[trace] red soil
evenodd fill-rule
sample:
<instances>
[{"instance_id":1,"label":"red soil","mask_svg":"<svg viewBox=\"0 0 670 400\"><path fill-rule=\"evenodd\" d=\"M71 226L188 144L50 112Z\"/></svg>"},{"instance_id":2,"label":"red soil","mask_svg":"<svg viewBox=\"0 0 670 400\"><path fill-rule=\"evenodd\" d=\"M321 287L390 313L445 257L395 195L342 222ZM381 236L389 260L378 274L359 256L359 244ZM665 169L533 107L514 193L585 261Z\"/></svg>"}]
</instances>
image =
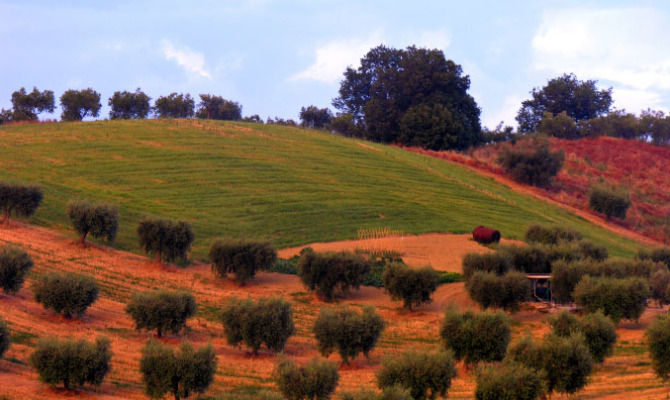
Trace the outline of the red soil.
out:
<instances>
[{"instance_id":1,"label":"red soil","mask_svg":"<svg viewBox=\"0 0 670 400\"><path fill-rule=\"evenodd\" d=\"M160 287L191 289L201 308L199 316L191 320L182 336L167 336L161 340L174 345L185 337L197 346L212 342L218 356L218 369L214 383L206 394L214 396L234 392L243 387L264 387L275 390L270 378L276 356L265 352L253 358L246 350L228 346L212 310L233 296L254 298L271 295L282 296L292 302L297 330L284 351L291 358L304 361L316 356L316 344L310 331L320 307L331 307L305 291L297 276L262 273L250 284L240 287L229 280L217 279L212 276L208 265L197 264L184 269L158 266L148 258L95 245L83 249L76 241L45 229L16 224L11 228L0 228L0 245L7 243L19 245L29 252L35 262L31 277L17 296L0 296L0 316L7 321L14 336L19 335L24 337L12 345L0 364L0 395L13 399L51 399L67 397L105 399L143 399L141 376L138 372L140 348L152 334L134 331L132 322L124 312L125 303L132 292ZM369 361L360 356L349 365L340 367L340 391L375 386L375 374L383 357L410 348L433 349L439 347L438 332L444 306L453 303L460 309L475 309L476 305L468 298L462 283L442 285L434 296L434 302L409 313L379 289L364 287L338 302L353 307L374 304L388 325ZM85 388L76 392L66 392L40 383L37 375L26 363L38 337L58 336L91 339L103 334L112 340L112 370L100 388ZM92 306L81 320L67 320L44 309L33 300L30 287L35 276L51 270L76 271L94 276L102 286L101 298ZM646 354L624 352L607 360L582 394L584 399L598 397L616 390L622 398L661 398L665 396L661 382L652 375ZM409 253L420 244L453 249L470 244L473 251L488 251L459 235L430 235L404 238ZM547 332L545 314L529 309L513 315L515 337L531 332L537 338ZM474 375L461 369L449 392L449 398L472 399L474 387ZM649 309L639 325L621 326L618 333L628 346L641 344L643 329L657 310ZM445 259L417 257L416 266L428 262L451 269L460 259L460 254L454 250ZM350 248L361 247L364 243L351 242ZM330 359L339 362L339 356L331 354Z\"/></svg>"},{"instance_id":2,"label":"red soil","mask_svg":"<svg viewBox=\"0 0 670 400\"><path fill-rule=\"evenodd\" d=\"M649 245L670 244L670 170L666 167L670 159L670 147L656 146L636 140L629 140L606 137L592 139L570 140L551 139L552 149L562 149L565 154L565 163L551 188L545 189L537 188L517 183L508 177L495 161L502 145L484 147L467 154L445 151L437 152L414 148L408 150L425 154L469 167L491 177L517 191L544 199L568 209L589 220L616 233ZM632 204L628 211L626 219L622 221L608 220L588 208L588 195L590 187L601 182L614 186L622 186L630 192Z\"/></svg>"}]
</instances>

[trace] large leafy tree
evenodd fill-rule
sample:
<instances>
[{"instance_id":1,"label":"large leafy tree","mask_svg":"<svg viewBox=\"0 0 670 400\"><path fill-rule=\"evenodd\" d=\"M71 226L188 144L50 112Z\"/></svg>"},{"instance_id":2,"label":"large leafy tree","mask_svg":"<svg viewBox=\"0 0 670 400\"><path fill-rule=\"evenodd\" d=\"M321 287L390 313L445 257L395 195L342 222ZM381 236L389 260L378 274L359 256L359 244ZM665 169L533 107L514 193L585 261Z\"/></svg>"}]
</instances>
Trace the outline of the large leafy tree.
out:
<instances>
[{"instance_id":1,"label":"large leafy tree","mask_svg":"<svg viewBox=\"0 0 670 400\"><path fill-rule=\"evenodd\" d=\"M301 108L299 115L301 122L301 126L309 128L323 128L330 123L333 117L331 112L328 108L324 108L320 109L316 106L310 105L311 106Z\"/></svg>"},{"instance_id":2,"label":"large leafy tree","mask_svg":"<svg viewBox=\"0 0 670 400\"><path fill-rule=\"evenodd\" d=\"M61 115L62 121L80 121L87 116L96 117L99 115L99 111L101 107L100 100L100 94L91 88L81 90L68 90L61 95L60 99L60 103L63 110Z\"/></svg>"},{"instance_id":3,"label":"large leafy tree","mask_svg":"<svg viewBox=\"0 0 670 400\"><path fill-rule=\"evenodd\" d=\"M155 114L160 118L193 118L195 103L190 94L178 94L174 92L167 96L162 96L157 99L153 108Z\"/></svg>"},{"instance_id":4,"label":"large leafy tree","mask_svg":"<svg viewBox=\"0 0 670 400\"><path fill-rule=\"evenodd\" d=\"M17 121L26 120L37 120L38 118L37 114L41 112L47 112L52 113L55 107L54 102L54 95L53 91L47 90L40 92L37 88L33 88L32 92L28 93L23 87L21 89L12 93L11 101L13 106L13 111L11 115L11 120Z\"/></svg>"},{"instance_id":5,"label":"large leafy tree","mask_svg":"<svg viewBox=\"0 0 670 400\"><path fill-rule=\"evenodd\" d=\"M196 114L197 118L215 119L222 120L240 120L241 118L242 107L239 103L229 100L224 99L220 96L205 94L200 94L200 103L198 104L199 108Z\"/></svg>"},{"instance_id":6,"label":"large leafy tree","mask_svg":"<svg viewBox=\"0 0 670 400\"><path fill-rule=\"evenodd\" d=\"M347 68L337 97L332 104L343 113L352 115L353 120L361 129L361 136L374 141L393 142L434 149L456 148L463 149L481 141L480 111L473 97L466 93L470 85L469 75L463 76L462 67L450 60L445 59L443 52L411 46L405 49L395 49L381 45L370 50L361 60L361 64L357 69Z\"/></svg>"},{"instance_id":7,"label":"large leafy tree","mask_svg":"<svg viewBox=\"0 0 670 400\"><path fill-rule=\"evenodd\" d=\"M110 115L110 119L145 119L151 110L150 103L151 98L138 87L135 92L122 91L124 92L115 91L112 97L108 99L108 104L111 108Z\"/></svg>"},{"instance_id":8,"label":"large leafy tree","mask_svg":"<svg viewBox=\"0 0 670 400\"><path fill-rule=\"evenodd\" d=\"M577 121L587 120L607 114L610 110L612 103L612 88L600 90L596 87L597 81L593 80L580 81L574 74L565 74L559 77L552 79L542 88L534 88L530 93L532 98L523 102L516 118L520 132L535 132L546 111L554 115L564 112L570 117Z\"/></svg>"}]
</instances>

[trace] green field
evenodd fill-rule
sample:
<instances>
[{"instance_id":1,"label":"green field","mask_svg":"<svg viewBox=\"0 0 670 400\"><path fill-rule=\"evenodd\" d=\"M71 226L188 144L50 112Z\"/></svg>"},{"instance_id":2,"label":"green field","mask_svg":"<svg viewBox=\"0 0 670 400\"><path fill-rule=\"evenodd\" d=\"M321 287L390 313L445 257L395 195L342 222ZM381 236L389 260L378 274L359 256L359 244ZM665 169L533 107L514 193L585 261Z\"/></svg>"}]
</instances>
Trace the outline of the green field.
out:
<instances>
[{"instance_id":1,"label":"green field","mask_svg":"<svg viewBox=\"0 0 670 400\"><path fill-rule=\"evenodd\" d=\"M0 179L38 183L44 186L45 201L31 222L64 230L69 230L65 207L70 199L83 198L114 203L119 207L122 219L116 247L137 252L136 224L143 215L162 216L186 220L192 224L196 235L194 256L204 258L211 240L217 236L256 237L272 240L278 248L313 242L356 238L359 229L385 227L407 233L446 232L464 233L481 224L499 228L505 238L522 238L526 225L535 222L571 226L596 242L607 246L612 255L630 256L639 245L596 226L556 206L519 194L496 182L457 165L390 147L311 130L247 123L185 120L150 120L36 124L0 127Z\"/></svg>"}]
</instances>

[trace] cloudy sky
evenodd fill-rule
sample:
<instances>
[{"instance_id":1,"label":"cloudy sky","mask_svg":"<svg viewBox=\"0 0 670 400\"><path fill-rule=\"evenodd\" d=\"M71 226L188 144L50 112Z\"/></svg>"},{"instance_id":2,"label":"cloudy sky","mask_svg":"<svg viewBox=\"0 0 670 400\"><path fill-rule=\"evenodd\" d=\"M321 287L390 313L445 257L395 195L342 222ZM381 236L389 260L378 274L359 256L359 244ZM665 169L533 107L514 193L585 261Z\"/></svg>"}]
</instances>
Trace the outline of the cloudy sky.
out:
<instances>
[{"instance_id":1,"label":"cloudy sky","mask_svg":"<svg viewBox=\"0 0 670 400\"><path fill-rule=\"evenodd\" d=\"M152 1L0 0L0 107L9 108L11 93L21 87L53 90L58 98L65 89L93 87L103 96L101 118L108 117L107 99L117 90L141 88L153 98L173 92L213 93L242 103L244 115L277 116L296 119L301 106L312 104L326 108L336 96L345 66L356 65L369 48L382 44L401 48L412 44L444 50L446 57L462 65L472 82L470 91L482 109L483 124L493 128L500 120L512 125L520 103L532 89L565 72L573 72L581 79L598 79L600 87L614 87L615 106L635 113L647 108L670 110L670 2L660 1L353 1L341 0ZM58 118L60 111L42 118Z\"/></svg>"}]
</instances>

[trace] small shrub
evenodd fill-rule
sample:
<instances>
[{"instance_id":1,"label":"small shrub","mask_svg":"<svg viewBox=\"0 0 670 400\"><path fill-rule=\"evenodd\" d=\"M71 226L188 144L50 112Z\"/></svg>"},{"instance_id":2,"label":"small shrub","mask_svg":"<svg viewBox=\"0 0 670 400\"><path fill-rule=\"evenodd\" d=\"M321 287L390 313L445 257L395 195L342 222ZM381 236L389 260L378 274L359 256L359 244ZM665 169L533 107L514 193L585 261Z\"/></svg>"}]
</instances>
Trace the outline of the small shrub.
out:
<instances>
[{"instance_id":1,"label":"small shrub","mask_svg":"<svg viewBox=\"0 0 670 400\"><path fill-rule=\"evenodd\" d=\"M507 363L500 366L491 365L481 368L477 371L476 380L475 399L480 400L534 400L540 397L544 392L544 384L538 371L516 363Z\"/></svg>"},{"instance_id":2,"label":"small shrub","mask_svg":"<svg viewBox=\"0 0 670 400\"><path fill-rule=\"evenodd\" d=\"M449 307L446 312L440 330L440 335L446 349L453 351L454 357L458 360L464 359L467 364L475 364L482 361L501 361L505 356L511 335L509 319L501 312L494 313L486 312L475 314L470 311L460 314L454 307Z\"/></svg>"},{"instance_id":3,"label":"small shrub","mask_svg":"<svg viewBox=\"0 0 670 400\"><path fill-rule=\"evenodd\" d=\"M670 377L670 314L660 314L657 318L647 329L645 333L648 343L650 357L652 361L652 365L655 372L661 379L666 380Z\"/></svg>"},{"instance_id":4,"label":"small shrub","mask_svg":"<svg viewBox=\"0 0 670 400\"><path fill-rule=\"evenodd\" d=\"M237 282L242 285L254 277L257 270L266 270L271 268L277 259L277 253L271 243L252 240L225 238L217 240L213 243L209 253L209 258L212 263L212 271L217 275L221 277L226 277L228 273L233 273Z\"/></svg>"},{"instance_id":5,"label":"small shrub","mask_svg":"<svg viewBox=\"0 0 670 400\"><path fill-rule=\"evenodd\" d=\"M323 308L320 313L315 323L313 330L318 343L318 351L327 358L336 349L344 362L348 364L350 359L355 357L361 352L368 358L369 353L375 346L380 336L385 324L382 318L376 312L373 307L365 307L362 314L347 308L343 308L336 310Z\"/></svg>"},{"instance_id":6,"label":"small shrub","mask_svg":"<svg viewBox=\"0 0 670 400\"><path fill-rule=\"evenodd\" d=\"M664 264L670 269L670 247L662 247L660 248L656 248L652 250L645 250L643 249L638 252L637 258L643 260L651 260L654 262L660 262Z\"/></svg>"},{"instance_id":7,"label":"small shrub","mask_svg":"<svg viewBox=\"0 0 670 400\"><path fill-rule=\"evenodd\" d=\"M242 300L233 298L228 303L221 314L221 318L228 343L235 346L242 342L254 352L255 356L263 343L273 352L278 352L282 351L288 339L295 331L292 308L289 302L276 298L262 298L255 302L250 299Z\"/></svg>"},{"instance_id":8,"label":"small shrub","mask_svg":"<svg viewBox=\"0 0 670 400\"><path fill-rule=\"evenodd\" d=\"M213 381L217 363L215 352L211 345L203 346L196 351L189 342L182 342L177 353L170 347L150 338L142 349L142 356L140 360L140 368L145 386L145 393L152 398L163 398L165 394L172 393L177 400L181 398L188 397L193 393L204 393Z\"/></svg>"},{"instance_id":9,"label":"small shrub","mask_svg":"<svg viewBox=\"0 0 670 400\"><path fill-rule=\"evenodd\" d=\"M551 263L562 260L569 262L577 261L587 259L591 259L597 261L603 261L608 258L608 250L603 246L598 246L589 241L581 240L583 241L561 242L555 245L545 246L544 248Z\"/></svg>"},{"instance_id":10,"label":"small shrub","mask_svg":"<svg viewBox=\"0 0 670 400\"><path fill-rule=\"evenodd\" d=\"M551 152L547 141L534 140L529 143L524 145L518 143L516 146L507 146L499 153L498 162L507 173L511 175L513 179L526 184L536 186L548 186L563 166L564 158L564 154L562 150Z\"/></svg>"},{"instance_id":11,"label":"small shrub","mask_svg":"<svg viewBox=\"0 0 670 400\"><path fill-rule=\"evenodd\" d=\"M66 318L81 317L85 312L87 308L97 300L99 292L99 288L95 279L89 276L72 273L49 273L39 278L33 286L33 290L36 301L42 304L46 309L50 309L57 313L62 313Z\"/></svg>"},{"instance_id":12,"label":"small shrub","mask_svg":"<svg viewBox=\"0 0 670 400\"><path fill-rule=\"evenodd\" d=\"M553 333L559 336L564 337L568 337L576 333L580 333L582 328L580 320L574 315L568 311L562 311L562 312L553 316L549 318L549 322L553 329Z\"/></svg>"},{"instance_id":13,"label":"small shrub","mask_svg":"<svg viewBox=\"0 0 670 400\"><path fill-rule=\"evenodd\" d=\"M615 326L611 319L598 310L597 312L588 314L581 320L581 330L584 336L587 345L595 362L602 363L607 356L611 355L617 339Z\"/></svg>"},{"instance_id":14,"label":"small shrub","mask_svg":"<svg viewBox=\"0 0 670 400\"><path fill-rule=\"evenodd\" d=\"M530 336L526 336L509 346L505 357L505 361L522 364L523 365L534 370L541 372L543 367L543 355L541 346L535 343Z\"/></svg>"},{"instance_id":15,"label":"small shrub","mask_svg":"<svg viewBox=\"0 0 670 400\"><path fill-rule=\"evenodd\" d=\"M556 226L531 225L527 229L525 235L525 241L529 243L534 243L550 245L554 245L563 242L569 242L582 240L582 236L579 232L562 227Z\"/></svg>"},{"instance_id":16,"label":"small shrub","mask_svg":"<svg viewBox=\"0 0 670 400\"><path fill-rule=\"evenodd\" d=\"M165 219L155 219L145 218L140 221L137 230L140 246L147 254L155 254L158 262L172 262L178 259L186 259L192 243L194 239L194 235L189 224L182 221L173 221Z\"/></svg>"},{"instance_id":17,"label":"small shrub","mask_svg":"<svg viewBox=\"0 0 670 400\"><path fill-rule=\"evenodd\" d=\"M70 220L74 229L80 236L80 242L84 246L87 235L89 234L95 238L106 238L107 241L112 242L115 240L118 228L119 222L118 210L113 206L105 204L92 204L85 200L73 201L68 204L67 211Z\"/></svg>"},{"instance_id":18,"label":"small shrub","mask_svg":"<svg viewBox=\"0 0 670 400\"><path fill-rule=\"evenodd\" d=\"M434 399L438 396L446 397L449 388L456 373L454 358L451 352L423 353L409 351L404 353L387 357L383 361L382 366L377 374L378 386L382 389L399 386L409 391L412 398L418 400Z\"/></svg>"},{"instance_id":19,"label":"small shrub","mask_svg":"<svg viewBox=\"0 0 670 400\"><path fill-rule=\"evenodd\" d=\"M64 387L69 390L74 385L83 386L86 382L96 386L100 386L110 369L110 362L112 355L110 349L110 340L99 336L94 344L84 340L70 340L60 341L53 339L43 339L39 341L36 350L30 355L30 364L37 370L41 380L48 384L52 385L63 383Z\"/></svg>"},{"instance_id":20,"label":"small shrub","mask_svg":"<svg viewBox=\"0 0 670 400\"><path fill-rule=\"evenodd\" d=\"M15 247L9 246L0 247L0 286L5 293L10 294L18 292L23 285L26 276L28 272L33 266L33 262L30 256L25 252Z\"/></svg>"},{"instance_id":21,"label":"small shrub","mask_svg":"<svg viewBox=\"0 0 670 400\"><path fill-rule=\"evenodd\" d=\"M616 323L621 319L638 320L642 314L646 306L646 301L650 294L650 290L647 281L641 278L630 278L622 279L601 277L593 278L589 276L584 276L574 289L574 297L578 306L588 313L595 312L601 310Z\"/></svg>"},{"instance_id":22,"label":"small shrub","mask_svg":"<svg viewBox=\"0 0 670 400\"><path fill-rule=\"evenodd\" d=\"M40 187L16 183L0 182L0 208L4 215L3 223L9 223L9 218L13 212L15 216L24 217L30 217L35 213L43 198L43 193Z\"/></svg>"},{"instance_id":23,"label":"small shrub","mask_svg":"<svg viewBox=\"0 0 670 400\"><path fill-rule=\"evenodd\" d=\"M527 246L505 245L500 245L497 250L501 253L507 256L510 260L513 268L526 273L551 273L551 264L545 250L538 246Z\"/></svg>"},{"instance_id":24,"label":"small shrub","mask_svg":"<svg viewBox=\"0 0 670 400\"><path fill-rule=\"evenodd\" d=\"M670 298L668 294L670 287L670 270L664 267L665 268L659 269L652 274L649 281L651 288L651 298L657 300L660 305L662 305L670 303Z\"/></svg>"},{"instance_id":25,"label":"small shrub","mask_svg":"<svg viewBox=\"0 0 670 400\"><path fill-rule=\"evenodd\" d=\"M630 196L626 193L602 187L593 187L589 194L589 206L592 210L605 215L609 219L613 217L623 219L625 218L627 210L631 206Z\"/></svg>"},{"instance_id":26,"label":"small shrub","mask_svg":"<svg viewBox=\"0 0 670 400\"><path fill-rule=\"evenodd\" d=\"M135 322L137 329L157 330L158 337L161 337L164 332L168 331L174 334L178 334L185 325L187 320L196 314L197 308L196 300L191 294L180 292L173 292L165 290L159 290L154 292L134 293L125 310Z\"/></svg>"},{"instance_id":27,"label":"small shrub","mask_svg":"<svg viewBox=\"0 0 670 400\"><path fill-rule=\"evenodd\" d=\"M274 372L274 376L280 391L285 398L291 400L296 400L329 399L336 389L339 379L339 375L335 364L324 360L313 359L306 366L299 366L289 359L282 357L276 364Z\"/></svg>"},{"instance_id":28,"label":"small shrub","mask_svg":"<svg viewBox=\"0 0 670 400\"><path fill-rule=\"evenodd\" d=\"M418 269L413 269L403 264L398 263L394 263L387 266L383 274L382 279L385 290L389 293L394 300L398 300L402 299L404 307L411 310L415 307L432 301L431 296L437 288L439 280L439 276L437 272L430 267L425 267Z\"/></svg>"},{"instance_id":29,"label":"small shrub","mask_svg":"<svg viewBox=\"0 0 670 400\"><path fill-rule=\"evenodd\" d=\"M0 317L0 360L9 347L11 342L11 338L9 330L4 320Z\"/></svg>"},{"instance_id":30,"label":"small shrub","mask_svg":"<svg viewBox=\"0 0 670 400\"><path fill-rule=\"evenodd\" d=\"M529 299L531 290L529 282L524 273L512 271L501 276L488 272L475 272L466 283L466 288L471 298L486 309L490 307L499 308L511 311L517 311L521 303Z\"/></svg>"},{"instance_id":31,"label":"small shrub","mask_svg":"<svg viewBox=\"0 0 670 400\"><path fill-rule=\"evenodd\" d=\"M577 334L566 338L550 334L546 338L541 348L542 356L543 370L546 381L546 385L549 393L556 392L572 394L583 388L587 384L588 378L592 371L593 367L593 360L590 352L584 340L583 336Z\"/></svg>"},{"instance_id":32,"label":"small shrub","mask_svg":"<svg viewBox=\"0 0 670 400\"><path fill-rule=\"evenodd\" d=\"M616 342L617 336L614 323L600 311L588 314L580 321L577 317L566 311L564 311L550 319L554 334L561 337L568 337L574 334L579 334L583 335L585 342L588 347L593 359L597 363L602 363L607 356L610 355Z\"/></svg>"},{"instance_id":33,"label":"small shrub","mask_svg":"<svg viewBox=\"0 0 670 400\"><path fill-rule=\"evenodd\" d=\"M564 111L555 115L550 112L545 112L537 128L537 131L554 137L565 139L576 139L580 137L578 128L575 120Z\"/></svg>"},{"instance_id":34,"label":"small shrub","mask_svg":"<svg viewBox=\"0 0 670 400\"><path fill-rule=\"evenodd\" d=\"M351 288L359 289L363 278L370 271L370 265L362 256L351 253L344 252L336 253L331 252L325 253L317 253L308 248L307 250L302 252L298 264L298 272L301 279L305 286L311 290L315 290L319 296L327 300L332 300L336 293L347 294Z\"/></svg>"},{"instance_id":35,"label":"small shrub","mask_svg":"<svg viewBox=\"0 0 670 400\"><path fill-rule=\"evenodd\" d=\"M508 256L502 253L486 253L482 254L476 253L469 253L464 257L462 262L463 274L467 282L467 280L476 272L490 272L499 275L501 275L507 272L513 268L512 261Z\"/></svg>"}]
</instances>

